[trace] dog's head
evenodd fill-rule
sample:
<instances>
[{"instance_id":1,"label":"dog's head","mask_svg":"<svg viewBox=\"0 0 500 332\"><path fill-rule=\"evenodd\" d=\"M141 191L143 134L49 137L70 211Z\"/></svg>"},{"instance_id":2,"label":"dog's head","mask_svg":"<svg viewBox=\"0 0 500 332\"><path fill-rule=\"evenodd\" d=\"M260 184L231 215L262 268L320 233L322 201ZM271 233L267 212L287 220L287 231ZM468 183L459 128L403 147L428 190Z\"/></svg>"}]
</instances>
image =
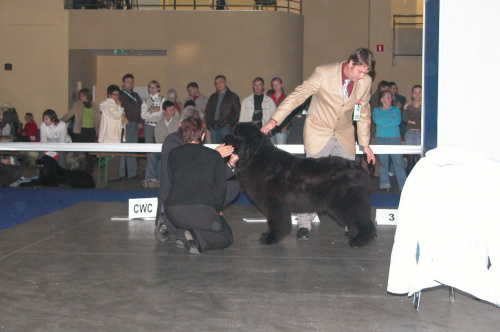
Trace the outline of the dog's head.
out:
<instances>
[{"instance_id":1,"label":"dog's head","mask_svg":"<svg viewBox=\"0 0 500 332\"><path fill-rule=\"evenodd\" d=\"M57 161L53 158L47 155L44 155L42 158L38 159L37 158L36 164L38 168L57 168L58 166Z\"/></svg>"},{"instance_id":2,"label":"dog's head","mask_svg":"<svg viewBox=\"0 0 500 332\"><path fill-rule=\"evenodd\" d=\"M240 159L247 157L252 158L253 155L259 151L264 148L274 148L274 146L270 140L269 136L262 133L255 123L249 122L245 122L239 123L234 127L232 138L228 137L228 143L231 139L233 144L225 143L234 147L234 154L237 154Z\"/></svg>"}]
</instances>

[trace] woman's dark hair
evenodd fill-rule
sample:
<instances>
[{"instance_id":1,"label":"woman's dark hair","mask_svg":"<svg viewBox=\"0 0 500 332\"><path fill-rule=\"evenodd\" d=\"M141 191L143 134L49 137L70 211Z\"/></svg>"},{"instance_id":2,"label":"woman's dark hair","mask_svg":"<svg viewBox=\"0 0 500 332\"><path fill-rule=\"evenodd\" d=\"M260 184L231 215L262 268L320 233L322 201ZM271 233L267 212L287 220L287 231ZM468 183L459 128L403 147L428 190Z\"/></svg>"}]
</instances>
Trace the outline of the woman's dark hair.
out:
<instances>
[{"instance_id":1,"label":"woman's dark hair","mask_svg":"<svg viewBox=\"0 0 500 332\"><path fill-rule=\"evenodd\" d=\"M87 97L87 101L90 102L92 101L92 96L88 88L84 88L79 90L79 95L82 94L86 96Z\"/></svg>"},{"instance_id":2,"label":"woman's dark hair","mask_svg":"<svg viewBox=\"0 0 500 332\"><path fill-rule=\"evenodd\" d=\"M34 117L32 113L26 113L25 116L30 120L28 121L32 122L34 121Z\"/></svg>"},{"instance_id":3,"label":"woman's dark hair","mask_svg":"<svg viewBox=\"0 0 500 332\"><path fill-rule=\"evenodd\" d=\"M391 94L392 97L392 95L391 91L387 90L383 90L385 91L380 92L379 100L381 100L385 95L386 94Z\"/></svg>"},{"instance_id":4,"label":"woman's dark hair","mask_svg":"<svg viewBox=\"0 0 500 332\"><path fill-rule=\"evenodd\" d=\"M183 144L187 144L193 141L198 142L196 143L202 144L203 140L203 134L205 133L206 127L204 120L198 116L192 115L183 120L181 124L181 129L183 141Z\"/></svg>"},{"instance_id":5,"label":"woman's dark hair","mask_svg":"<svg viewBox=\"0 0 500 332\"><path fill-rule=\"evenodd\" d=\"M111 84L113 85L109 85L107 89L107 96L111 95L113 92L118 91L119 93L120 89L118 86L119 85Z\"/></svg>"},{"instance_id":6,"label":"woman's dark hair","mask_svg":"<svg viewBox=\"0 0 500 332\"><path fill-rule=\"evenodd\" d=\"M55 111L51 109L48 109L43 113L42 118L42 122L44 119L46 115L53 123L56 127L58 125L60 120L59 120Z\"/></svg>"}]
</instances>

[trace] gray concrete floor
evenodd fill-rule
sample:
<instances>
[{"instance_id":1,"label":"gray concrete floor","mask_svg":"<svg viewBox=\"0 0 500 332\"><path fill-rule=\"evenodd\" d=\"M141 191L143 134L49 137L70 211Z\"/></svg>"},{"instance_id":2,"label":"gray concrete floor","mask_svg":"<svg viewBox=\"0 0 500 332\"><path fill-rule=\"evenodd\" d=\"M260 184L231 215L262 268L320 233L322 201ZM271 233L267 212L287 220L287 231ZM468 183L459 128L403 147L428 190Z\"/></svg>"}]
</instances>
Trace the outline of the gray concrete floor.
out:
<instances>
[{"instance_id":1,"label":"gray concrete floor","mask_svg":"<svg viewBox=\"0 0 500 332\"><path fill-rule=\"evenodd\" d=\"M331 222L325 221L313 227L310 241L298 241L293 236L296 230L278 245L264 246L258 244L259 234L265 230L265 224L243 222L242 217L261 217L260 213L252 206L240 205L228 207L224 215L232 227L235 239L234 245L223 250L193 256L169 243L156 242L153 221L110 221L111 216L127 214L127 203L82 203L0 232L0 330L11 331L318 331L498 331L500 323L500 309L459 292L454 303L449 301L447 287L424 292L420 311L415 313L410 297L389 295L386 291L388 273L395 226L378 226L378 238L367 247L356 249L349 248L342 228Z\"/></svg>"}]
</instances>

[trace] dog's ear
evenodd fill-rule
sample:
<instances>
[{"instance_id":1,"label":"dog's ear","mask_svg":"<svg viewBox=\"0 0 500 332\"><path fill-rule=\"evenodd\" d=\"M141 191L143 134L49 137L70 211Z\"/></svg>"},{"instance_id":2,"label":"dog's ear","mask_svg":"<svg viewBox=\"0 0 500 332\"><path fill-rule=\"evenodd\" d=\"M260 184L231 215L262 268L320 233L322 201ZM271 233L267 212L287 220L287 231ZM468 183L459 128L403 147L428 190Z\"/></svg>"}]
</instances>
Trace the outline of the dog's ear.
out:
<instances>
[{"instance_id":1,"label":"dog's ear","mask_svg":"<svg viewBox=\"0 0 500 332\"><path fill-rule=\"evenodd\" d=\"M244 122L242 123L238 123L235 127L233 131L236 140L244 142L245 146L254 145L259 146L262 140L262 134L258 128L254 123L248 122Z\"/></svg>"},{"instance_id":2,"label":"dog's ear","mask_svg":"<svg viewBox=\"0 0 500 332\"><path fill-rule=\"evenodd\" d=\"M225 135L222 140L222 143L226 145L229 145L233 146L234 144L235 139L233 134L227 134L229 135Z\"/></svg>"}]
</instances>

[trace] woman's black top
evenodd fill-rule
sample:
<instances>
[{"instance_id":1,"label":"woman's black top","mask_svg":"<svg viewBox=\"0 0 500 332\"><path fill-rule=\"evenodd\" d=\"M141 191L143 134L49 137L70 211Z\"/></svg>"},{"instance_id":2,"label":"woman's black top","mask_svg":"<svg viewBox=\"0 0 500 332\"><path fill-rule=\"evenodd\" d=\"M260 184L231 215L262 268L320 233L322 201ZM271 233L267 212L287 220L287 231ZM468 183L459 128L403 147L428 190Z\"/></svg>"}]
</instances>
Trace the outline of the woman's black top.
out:
<instances>
[{"instance_id":1,"label":"woman's black top","mask_svg":"<svg viewBox=\"0 0 500 332\"><path fill-rule=\"evenodd\" d=\"M214 207L218 211L222 210L226 192L225 169L224 163L220 154L215 150L203 146L199 144L186 144L171 150L168 159L168 174L172 184L170 192L165 203L167 206L182 205L202 204Z\"/></svg>"}]
</instances>

